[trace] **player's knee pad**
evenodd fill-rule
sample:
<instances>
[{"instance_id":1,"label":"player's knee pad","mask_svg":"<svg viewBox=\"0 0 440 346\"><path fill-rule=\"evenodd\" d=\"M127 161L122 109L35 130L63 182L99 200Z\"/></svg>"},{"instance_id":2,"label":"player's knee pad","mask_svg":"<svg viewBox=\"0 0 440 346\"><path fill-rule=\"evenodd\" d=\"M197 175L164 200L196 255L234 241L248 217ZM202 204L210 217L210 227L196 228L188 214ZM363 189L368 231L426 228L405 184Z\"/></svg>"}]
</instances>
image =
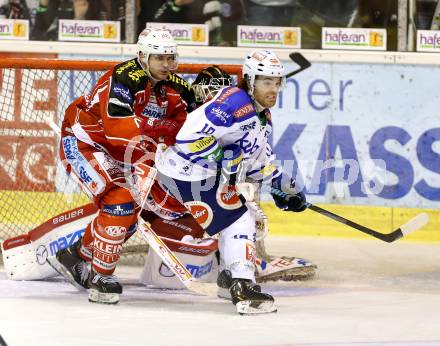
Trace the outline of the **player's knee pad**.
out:
<instances>
[{"instance_id":1,"label":"player's knee pad","mask_svg":"<svg viewBox=\"0 0 440 346\"><path fill-rule=\"evenodd\" d=\"M113 272L120 257L119 254L122 248L122 245L128 232L132 232L132 225L136 223L136 215L130 213L129 215L111 215L102 209L95 220L94 225L93 250L93 263L94 269L102 274L108 275ZM116 212L121 214L121 211ZM118 210L122 209L114 209Z\"/></svg>"},{"instance_id":2,"label":"player's knee pad","mask_svg":"<svg viewBox=\"0 0 440 346\"><path fill-rule=\"evenodd\" d=\"M255 266L255 237L254 218L248 210L246 213L230 226L220 232L219 245L221 264L222 267L231 271L233 278L241 278L255 280L254 274Z\"/></svg>"}]
</instances>

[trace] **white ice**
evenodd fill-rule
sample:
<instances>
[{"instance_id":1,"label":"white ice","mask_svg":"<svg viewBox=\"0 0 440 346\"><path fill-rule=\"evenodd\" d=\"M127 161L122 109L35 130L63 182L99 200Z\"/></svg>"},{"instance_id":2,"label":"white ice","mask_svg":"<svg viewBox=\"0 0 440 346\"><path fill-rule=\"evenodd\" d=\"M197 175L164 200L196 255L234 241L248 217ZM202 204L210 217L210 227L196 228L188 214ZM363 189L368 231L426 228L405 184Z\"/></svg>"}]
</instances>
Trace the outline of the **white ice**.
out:
<instances>
[{"instance_id":1,"label":"white ice","mask_svg":"<svg viewBox=\"0 0 440 346\"><path fill-rule=\"evenodd\" d=\"M317 277L312 281L297 283L270 283L263 287L275 296L278 312L273 314L248 316L239 316L231 303L219 299L193 295L185 292L149 290L135 283L141 268L124 267L118 268L118 276L125 285L119 305L108 306L89 303L85 294L59 279L49 282L16 282L7 280L3 268L0 268L0 334L8 346L29 345L256 345L264 346L313 345L405 345L440 345L440 244L420 244L401 241L389 244L374 240L353 240L329 238L285 238L269 236L266 242L268 252L279 255L293 255L310 259L318 265Z\"/></svg>"}]
</instances>

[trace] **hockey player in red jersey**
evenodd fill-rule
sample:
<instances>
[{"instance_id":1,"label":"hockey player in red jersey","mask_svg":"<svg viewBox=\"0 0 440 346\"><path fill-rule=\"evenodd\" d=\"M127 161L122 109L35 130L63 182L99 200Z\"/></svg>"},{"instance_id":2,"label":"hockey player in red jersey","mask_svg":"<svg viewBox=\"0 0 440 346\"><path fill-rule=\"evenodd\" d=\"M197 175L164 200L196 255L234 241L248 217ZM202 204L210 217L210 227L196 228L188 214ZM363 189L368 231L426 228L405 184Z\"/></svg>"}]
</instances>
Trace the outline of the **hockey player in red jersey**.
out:
<instances>
[{"instance_id":1,"label":"hockey player in red jersey","mask_svg":"<svg viewBox=\"0 0 440 346\"><path fill-rule=\"evenodd\" d=\"M87 227L82 240L57 254L58 261L65 267L76 282L89 287L89 300L93 302L110 303L117 303L123 288L113 275L124 239L136 230L136 221L140 208L128 186L127 175L131 176L133 163L141 159L144 163L151 164L154 157L155 143L159 141L168 144L173 144L175 136L186 117L186 104L167 80L171 71L177 69L177 45L168 31L147 28L138 36L138 57L119 64L104 74L90 93L75 100L67 109L63 123L60 154L67 170L78 178L84 190L99 209L98 215ZM86 261L92 261L92 272L87 276L87 265ZM141 136L148 136L152 141L140 141ZM126 155L128 148L131 155Z\"/></svg>"}]
</instances>

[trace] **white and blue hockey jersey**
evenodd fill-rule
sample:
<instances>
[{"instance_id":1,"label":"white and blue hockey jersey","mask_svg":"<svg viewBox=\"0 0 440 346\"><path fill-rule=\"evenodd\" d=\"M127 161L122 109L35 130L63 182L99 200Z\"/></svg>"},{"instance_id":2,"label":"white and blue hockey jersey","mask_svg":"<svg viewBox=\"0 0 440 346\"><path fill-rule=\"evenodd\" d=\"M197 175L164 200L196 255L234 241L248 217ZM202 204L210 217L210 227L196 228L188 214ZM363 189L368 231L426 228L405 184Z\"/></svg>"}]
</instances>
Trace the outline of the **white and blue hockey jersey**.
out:
<instances>
[{"instance_id":1,"label":"white and blue hockey jersey","mask_svg":"<svg viewBox=\"0 0 440 346\"><path fill-rule=\"evenodd\" d=\"M228 87L223 89L211 100L189 114L184 124L177 135L175 147L159 147L156 154L156 166L161 173L172 178L185 181L197 181L216 175L223 156L223 147L234 144L241 148L246 176L257 180L268 180L280 174L282 169L273 163L275 156L268 141L269 136L272 131L272 126L269 109L258 114L250 96L243 90L236 87Z\"/></svg>"}]
</instances>

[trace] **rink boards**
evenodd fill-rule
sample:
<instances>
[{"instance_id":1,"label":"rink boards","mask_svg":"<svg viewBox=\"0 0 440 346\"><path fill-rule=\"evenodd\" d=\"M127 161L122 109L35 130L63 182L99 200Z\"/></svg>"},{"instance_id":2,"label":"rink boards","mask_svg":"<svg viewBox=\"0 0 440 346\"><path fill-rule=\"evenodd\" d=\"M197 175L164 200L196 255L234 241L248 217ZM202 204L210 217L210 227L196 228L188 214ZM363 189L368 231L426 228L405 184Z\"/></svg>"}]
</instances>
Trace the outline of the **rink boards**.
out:
<instances>
[{"instance_id":1,"label":"rink boards","mask_svg":"<svg viewBox=\"0 0 440 346\"><path fill-rule=\"evenodd\" d=\"M0 210L4 210L11 205L24 205L29 206L6 215L0 212L0 228L5 229L11 227L25 231L35 227L51 217L89 202L85 196L75 195L75 197L63 195L59 193L39 192L9 192L0 191ZM438 211L430 209L384 207L357 205L340 205L320 204L331 211L373 229L386 233L390 232L403 224L418 213L425 212L429 214L430 220L428 225L405 238L412 241L431 242L440 242L440 216ZM373 239L348 227L311 211L300 213L294 213L281 211L271 202L262 202L263 207L269 218L270 234L282 236L341 237L350 238ZM49 210L42 210L42 202L53 207Z\"/></svg>"}]
</instances>

